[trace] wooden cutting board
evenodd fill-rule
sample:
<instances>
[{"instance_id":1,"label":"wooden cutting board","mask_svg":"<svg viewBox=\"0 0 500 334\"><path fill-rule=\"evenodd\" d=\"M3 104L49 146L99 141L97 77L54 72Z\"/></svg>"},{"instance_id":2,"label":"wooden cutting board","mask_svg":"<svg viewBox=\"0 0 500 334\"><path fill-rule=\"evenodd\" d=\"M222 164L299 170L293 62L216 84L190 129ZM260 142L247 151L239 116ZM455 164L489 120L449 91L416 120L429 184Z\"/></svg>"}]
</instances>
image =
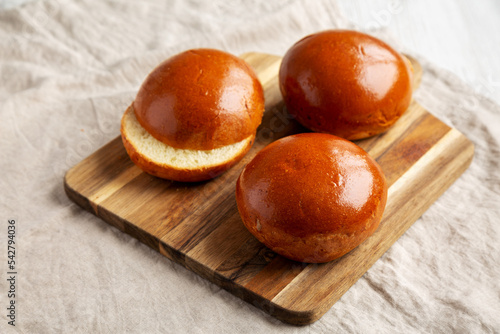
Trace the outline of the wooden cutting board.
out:
<instances>
[{"instance_id":1,"label":"wooden cutting board","mask_svg":"<svg viewBox=\"0 0 500 334\"><path fill-rule=\"evenodd\" d=\"M458 131L446 125L413 101L409 109L388 132L369 139L356 142L378 161L386 176L389 186L387 206L381 223L377 231L357 248L341 258L326 264L305 264L292 261L277 255L258 242L245 228L238 214L234 193L236 180L242 169L264 145L284 136L306 131L286 113L279 90L277 76L281 58L265 54L249 53L241 56L256 70L265 90L266 111L253 148L240 163L218 178L207 182L187 184L159 179L144 173L130 161L119 136L68 171L64 181L66 193L73 201L110 224L127 233L185 267L281 320L294 324L309 324L320 318L375 262L470 165L474 149L472 143ZM422 68L413 59L415 88L421 80Z\"/></svg>"}]
</instances>

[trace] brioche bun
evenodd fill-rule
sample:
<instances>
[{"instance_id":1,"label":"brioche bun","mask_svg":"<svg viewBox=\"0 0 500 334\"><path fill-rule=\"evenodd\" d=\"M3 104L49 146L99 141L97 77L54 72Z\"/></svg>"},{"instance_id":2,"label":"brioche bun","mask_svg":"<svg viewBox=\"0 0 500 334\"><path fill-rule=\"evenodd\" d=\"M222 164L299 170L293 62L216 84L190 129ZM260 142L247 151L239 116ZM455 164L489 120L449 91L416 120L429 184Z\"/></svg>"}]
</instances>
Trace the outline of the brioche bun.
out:
<instances>
[{"instance_id":1,"label":"brioche bun","mask_svg":"<svg viewBox=\"0 0 500 334\"><path fill-rule=\"evenodd\" d=\"M366 138L387 130L407 109L411 101L412 92L411 81L412 72L411 63L388 45L376 38L360 32L345 30L328 30L308 36L299 41L289 49L283 59L279 73L280 89L289 112L304 126L314 131L333 134L351 140Z\"/></svg>"},{"instance_id":2,"label":"brioche bun","mask_svg":"<svg viewBox=\"0 0 500 334\"><path fill-rule=\"evenodd\" d=\"M237 181L236 190L236 199L239 212L244 224L253 235L273 251L287 258L301 262L318 263L328 262L345 254L356 247L376 230L380 222L385 207L387 196L387 186L385 178L378 164L360 147L349 141L333 135L316 133L305 133L286 137L272 143L263 149L246 165Z\"/></svg>"},{"instance_id":3,"label":"brioche bun","mask_svg":"<svg viewBox=\"0 0 500 334\"><path fill-rule=\"evenodd\" d=\"M135 99L123 116L121 126L122 139L127 152L134 163L146 172L159 177L177 181L190 182L207 180L220 174L240 160L248 151L252 145L264 111L264 100L263 89L254 72L245 61L228 53L211 49L197 49L183 52L166 60L151 72L142 84Z\"/></svg>"}]
</instances>

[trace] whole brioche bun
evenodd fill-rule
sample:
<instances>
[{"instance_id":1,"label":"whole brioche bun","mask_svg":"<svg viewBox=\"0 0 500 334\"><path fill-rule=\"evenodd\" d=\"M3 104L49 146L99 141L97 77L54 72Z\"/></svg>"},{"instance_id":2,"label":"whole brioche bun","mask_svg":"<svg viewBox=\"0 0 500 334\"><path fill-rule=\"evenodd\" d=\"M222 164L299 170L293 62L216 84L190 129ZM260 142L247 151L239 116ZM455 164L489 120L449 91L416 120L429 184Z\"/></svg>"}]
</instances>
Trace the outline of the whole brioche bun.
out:
<instances>
[{"instance_id":1,"label":"whole brioche bun","mask_svg":"<svg viewBox=\"0 0 500 334\"><path fill-rule=\"evenodd\" d=\"M219 175L240 160L251 148L264 111L264 100L263 89L254 72L245 61L226 52L210 49L197 49L183 52L166 60L151 72L141 86L133 103L123 115L121 126L122 139L127 152L134 163L146 172L159 177L179 181L188 182L203 181Z\"/></svg>"},{"instance_id":2,"label":"whole brioche bun","mask_svg":"<svg viewBox=\"0 0 500 334\"><path fill-rule=\"evenodd\" d=\"M356 247L376 230L380 222L385 207L387 196L387 186L385 178L379 166L363 149L349 141L333 135L316 133L304 133L283 138L272 143L259 152L241 173L236 186L236 197L238 209L244 224L255 237L276 253L293 260L312 263L320 263L327 262L342 256Z\"/></svg>"},{"instance_id":3,"label":"whole brioche bun","mask_svg":"<svg viewBox=\"0 0 500 334\"><path fill-rule=\"evenodd\" d=\"M412 92L411 81L412 72L411 63L388 45L376 38L360 32L345 30L329 30L310 35L297 42L287 52L283 59L279 73L280 89L289 112L304 126L314 131L333 134L351 140L366 138L387 130L407 109L411 101Z\"/></svg>"}]
</instances>

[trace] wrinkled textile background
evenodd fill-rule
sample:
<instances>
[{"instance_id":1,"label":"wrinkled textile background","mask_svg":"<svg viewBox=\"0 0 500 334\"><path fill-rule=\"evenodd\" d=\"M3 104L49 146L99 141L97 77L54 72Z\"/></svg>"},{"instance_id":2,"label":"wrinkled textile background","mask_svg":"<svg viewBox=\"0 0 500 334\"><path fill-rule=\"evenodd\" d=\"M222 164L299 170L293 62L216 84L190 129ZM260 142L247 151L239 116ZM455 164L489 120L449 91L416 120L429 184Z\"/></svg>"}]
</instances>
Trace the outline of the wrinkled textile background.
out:
<instances>
[{"instance_id":1,"label":"wrinkled textile background","mask_svg":"<svg viewBox=\"0 0 500 334\"><path fill-rule=\"evenodd\" d=\"M475 144L475 158L470 168L319 321L307 327L295 327L280 322L160 255L73 204L63 192L63 176L68 169L118 135L120 117L149 71L168 56L191 47L215 47L239 54L250 50L281 55L297 40L307 34L327 28L352 28L351 24L341 17L335 2L321 1L262 0L242 3L223 1L72 1L58 0L33 2L0 12L0 190L0 250L6 250L7 219L15 219L17 223L17 327L7 326L6 251L0 251L0 332L41 333L300 333L351 332L355 333L424 332L453 332L486 333L500 331L500 213L499 139L488 128L488 118L500 115L500 107L472 91L453 75L438 69L421 58L425 75L415 98L431 112L469 137ZM380 31L373 33L397 45L397 41Z\"/></svg>"}]
</instances>

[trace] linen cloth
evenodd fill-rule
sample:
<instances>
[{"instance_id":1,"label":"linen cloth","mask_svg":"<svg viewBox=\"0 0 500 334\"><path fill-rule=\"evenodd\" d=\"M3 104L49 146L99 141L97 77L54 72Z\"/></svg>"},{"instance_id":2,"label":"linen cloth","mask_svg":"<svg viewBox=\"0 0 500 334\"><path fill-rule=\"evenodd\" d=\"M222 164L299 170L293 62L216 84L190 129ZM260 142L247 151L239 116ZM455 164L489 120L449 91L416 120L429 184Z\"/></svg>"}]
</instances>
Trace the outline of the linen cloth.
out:
<instances>
[{"instance_id":1,"label":"linen cloth","mask_svg":"<svg viewBox=\"0 0 500 334\"><path fill-rule=\"evenodd\" d=\"M321 319L309 326L296 327L281 322L169 260L72 203L63 192L63 178L66 171L118 135L121 116L149 71L167 57L188 48L203 47L219 48L235 54L252 51L282 55L295 41L308 34L329 28L354 28L341 15L335 2L294 0L234 2L224 1L72 1L59 0L33 2L0 12L0 162L1 216L0 249L6 250L7 221L15 218L17 229L17 316L15 328L7 324L7 251L0 251L0 310L0 333L39 333L303 333L348 332L357 333L424 332L452 332L487 333L500 331L500 178L498 168L500 157L499 137L489 124L500 117L500 106L472 91L455 77L418 57L424 68L424 77L415 97L427 110L468 136L475 144L475 156L471 166L462 176ZM398 46L383 30L370 32Z\"/></svg>"}]
</instances>

